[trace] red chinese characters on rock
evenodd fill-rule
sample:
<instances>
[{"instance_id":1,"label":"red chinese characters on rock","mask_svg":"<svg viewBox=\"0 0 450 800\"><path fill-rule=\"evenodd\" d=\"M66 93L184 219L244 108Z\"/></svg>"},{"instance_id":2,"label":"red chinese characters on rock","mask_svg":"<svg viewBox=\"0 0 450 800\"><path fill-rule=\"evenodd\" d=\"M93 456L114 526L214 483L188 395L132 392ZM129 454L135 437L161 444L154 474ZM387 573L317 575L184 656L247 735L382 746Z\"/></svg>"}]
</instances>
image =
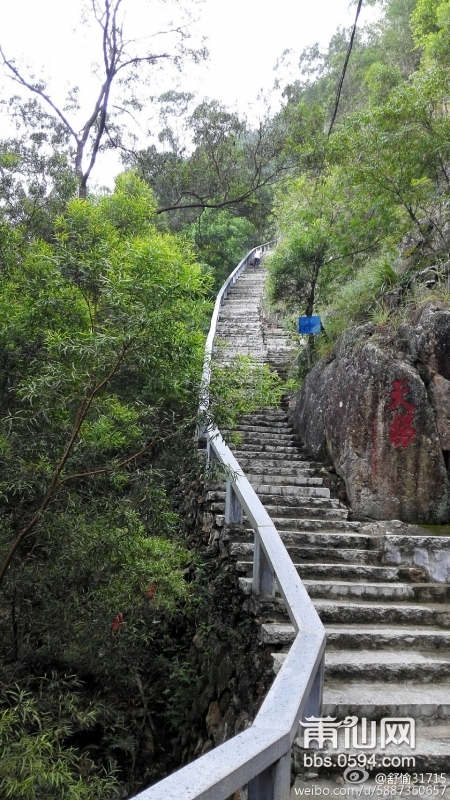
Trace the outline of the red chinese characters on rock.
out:
<instances>
[{"instance_id":1,"label":"red chinese characters on rock","mask_svg":"<svg viewBox=\"0 0 450 800\"><path fill-rule=\"evenodd\" d=\"M416 430L412 425L416 410L414 406L404 398L410 391L408 378L393 380L391 394L392 402L389 408L398 411L392 422L390 428L390 440L395 447L400 447L404 449L411 443L417 434Z\"/></svg>"}]
</instances>

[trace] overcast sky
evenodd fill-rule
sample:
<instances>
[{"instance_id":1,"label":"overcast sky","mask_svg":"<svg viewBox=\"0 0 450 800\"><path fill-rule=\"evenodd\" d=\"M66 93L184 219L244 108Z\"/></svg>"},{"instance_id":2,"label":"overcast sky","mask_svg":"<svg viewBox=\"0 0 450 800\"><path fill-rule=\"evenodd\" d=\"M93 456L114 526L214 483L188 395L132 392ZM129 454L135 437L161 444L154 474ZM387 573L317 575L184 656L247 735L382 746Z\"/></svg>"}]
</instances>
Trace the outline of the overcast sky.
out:
<instances>
[{"instance_id":1,"label":"overcast sky","mask_svg":"<svg viewBox=\"0 0 450 800\"><path fill-rule=\"evenodd\" d=\"M308 45L319 42L324 48L339 25L347 27L353 22L356 7L347 0L205 0L195 5L195 15L198 20L192 27L192 33L206 37L211 57L206 63L189 67L181 88L197 92L200 100L205 96L218 99L226 104L258 116L265 107L256 99L260 91L267 93L272 87L277 74L273 71L276 61L286 49L293 49L297 57L291 58L291 69L281 72L282 79L295 79L299 53ZM86 99L94 85L89 72L97 56L98 31L79 26L83 0L0 0L0 42L7 56L16 58L47 78L51 90L59 101L68 86L79 84ZM128 11L125 23L132 36L148 37L164 25L163 14L171 14L175 22L180 19L180 9L187 3L159 2L155 0L123 0L123 7ZM363 7L360 25L373 18L374 11ZM108 170L113 169L112 162L102 168L102 180L109 183ZM13 84L3 79L2 94L12 92Z\"/></svg>"}]
</instances>

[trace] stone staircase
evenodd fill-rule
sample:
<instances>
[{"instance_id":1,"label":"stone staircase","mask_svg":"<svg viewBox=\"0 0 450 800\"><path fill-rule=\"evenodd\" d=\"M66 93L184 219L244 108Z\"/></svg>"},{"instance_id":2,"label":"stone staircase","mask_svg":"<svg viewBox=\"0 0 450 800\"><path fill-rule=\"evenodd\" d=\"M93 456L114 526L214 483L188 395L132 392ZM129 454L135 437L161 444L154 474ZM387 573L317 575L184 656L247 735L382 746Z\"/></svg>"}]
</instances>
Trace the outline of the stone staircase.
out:
<instances>
[{"instance_id":1,"label":"stone staircase","mask_svg":"<svg viewBox=\"0 0 450 800\"><path fill-rule=\"evenodd\" d=\"M360 522L348 520L348 509L330 495L330 490L324 485L322 465L310 460L293 432L283 409L272 409L243 417L238 427L239 443L233 447L237 459L274 522L327 630L323 717L330 716L339 721L350 715L376 722L386 718L412 718L416 724L416 748L410 748L408 744L388 744L381 753L377 748L377 771L450 773L450 585L417 579L417 570L383 564L380 539L368 533ZM265 330L263 302L265 270L247 270L230 292L219 319L219 338L228 342L220 351L224 363L237 353L248 354L284 370L294 349L281 328ZM274 672L279 670L295 634L279 597L264 617L260 631L261 642L272 654ZM346 751L330 747L323 752L333 760L332 767L321 767L322 753L303 748L301 737L296 740L294 754L296 773L301 777L327 777L344 771L336 760L339 752L357 756L362 753L374 754L375 749L353 748ZM233 528L230 550L237 559L240 586L244 594L251 595L253 531L245 524ZM415 767L394 763L392 769L381 763L381 757L404 758L413 756Z\"/></svg>"}]
</instances>

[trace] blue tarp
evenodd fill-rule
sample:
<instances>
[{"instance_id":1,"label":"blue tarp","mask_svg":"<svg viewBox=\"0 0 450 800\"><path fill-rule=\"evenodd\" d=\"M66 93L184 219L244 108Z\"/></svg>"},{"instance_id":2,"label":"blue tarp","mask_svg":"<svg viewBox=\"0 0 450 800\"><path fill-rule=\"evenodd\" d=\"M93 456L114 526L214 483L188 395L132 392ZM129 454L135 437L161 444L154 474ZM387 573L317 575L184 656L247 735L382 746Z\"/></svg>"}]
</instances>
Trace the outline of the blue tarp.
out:
<instances>
[{"instance_id":1,"label":"blue tarp","mask_svg":"<svg viewBox=\"0 0 450 800\"><path fill-rule=\"evenodd\" d=\"M304 317L299 317L298 322L298 330L300 334L317 334L321 332L321 316L306 316Z\"/></svg>"}]
</instances>

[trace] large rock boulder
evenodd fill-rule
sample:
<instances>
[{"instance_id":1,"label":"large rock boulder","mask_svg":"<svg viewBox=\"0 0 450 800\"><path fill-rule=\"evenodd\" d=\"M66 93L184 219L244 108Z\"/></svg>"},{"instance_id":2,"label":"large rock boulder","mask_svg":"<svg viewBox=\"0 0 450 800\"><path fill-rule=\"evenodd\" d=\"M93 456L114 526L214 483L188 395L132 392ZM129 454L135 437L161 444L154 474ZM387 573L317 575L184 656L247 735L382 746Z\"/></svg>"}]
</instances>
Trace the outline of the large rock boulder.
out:
<instances>
[{"instance_id":1,"label":"large rock boulder","mask_svg":"<svg viewBox=\"0 0 450 800\"><path fill-rule=\"evenodd\" d=\"M333 357L320 362L307 376L291 407L292 422L313 456L331 462L345 483L348 497L354 514L378 519L399 519L408 522L442 523L448 521L450 489L446 465L450 443L450 313L427 306L414 325L398 334L392 331L381 332L370 324L350 329L338 341Z\"/></svg>"}]
</instances>

